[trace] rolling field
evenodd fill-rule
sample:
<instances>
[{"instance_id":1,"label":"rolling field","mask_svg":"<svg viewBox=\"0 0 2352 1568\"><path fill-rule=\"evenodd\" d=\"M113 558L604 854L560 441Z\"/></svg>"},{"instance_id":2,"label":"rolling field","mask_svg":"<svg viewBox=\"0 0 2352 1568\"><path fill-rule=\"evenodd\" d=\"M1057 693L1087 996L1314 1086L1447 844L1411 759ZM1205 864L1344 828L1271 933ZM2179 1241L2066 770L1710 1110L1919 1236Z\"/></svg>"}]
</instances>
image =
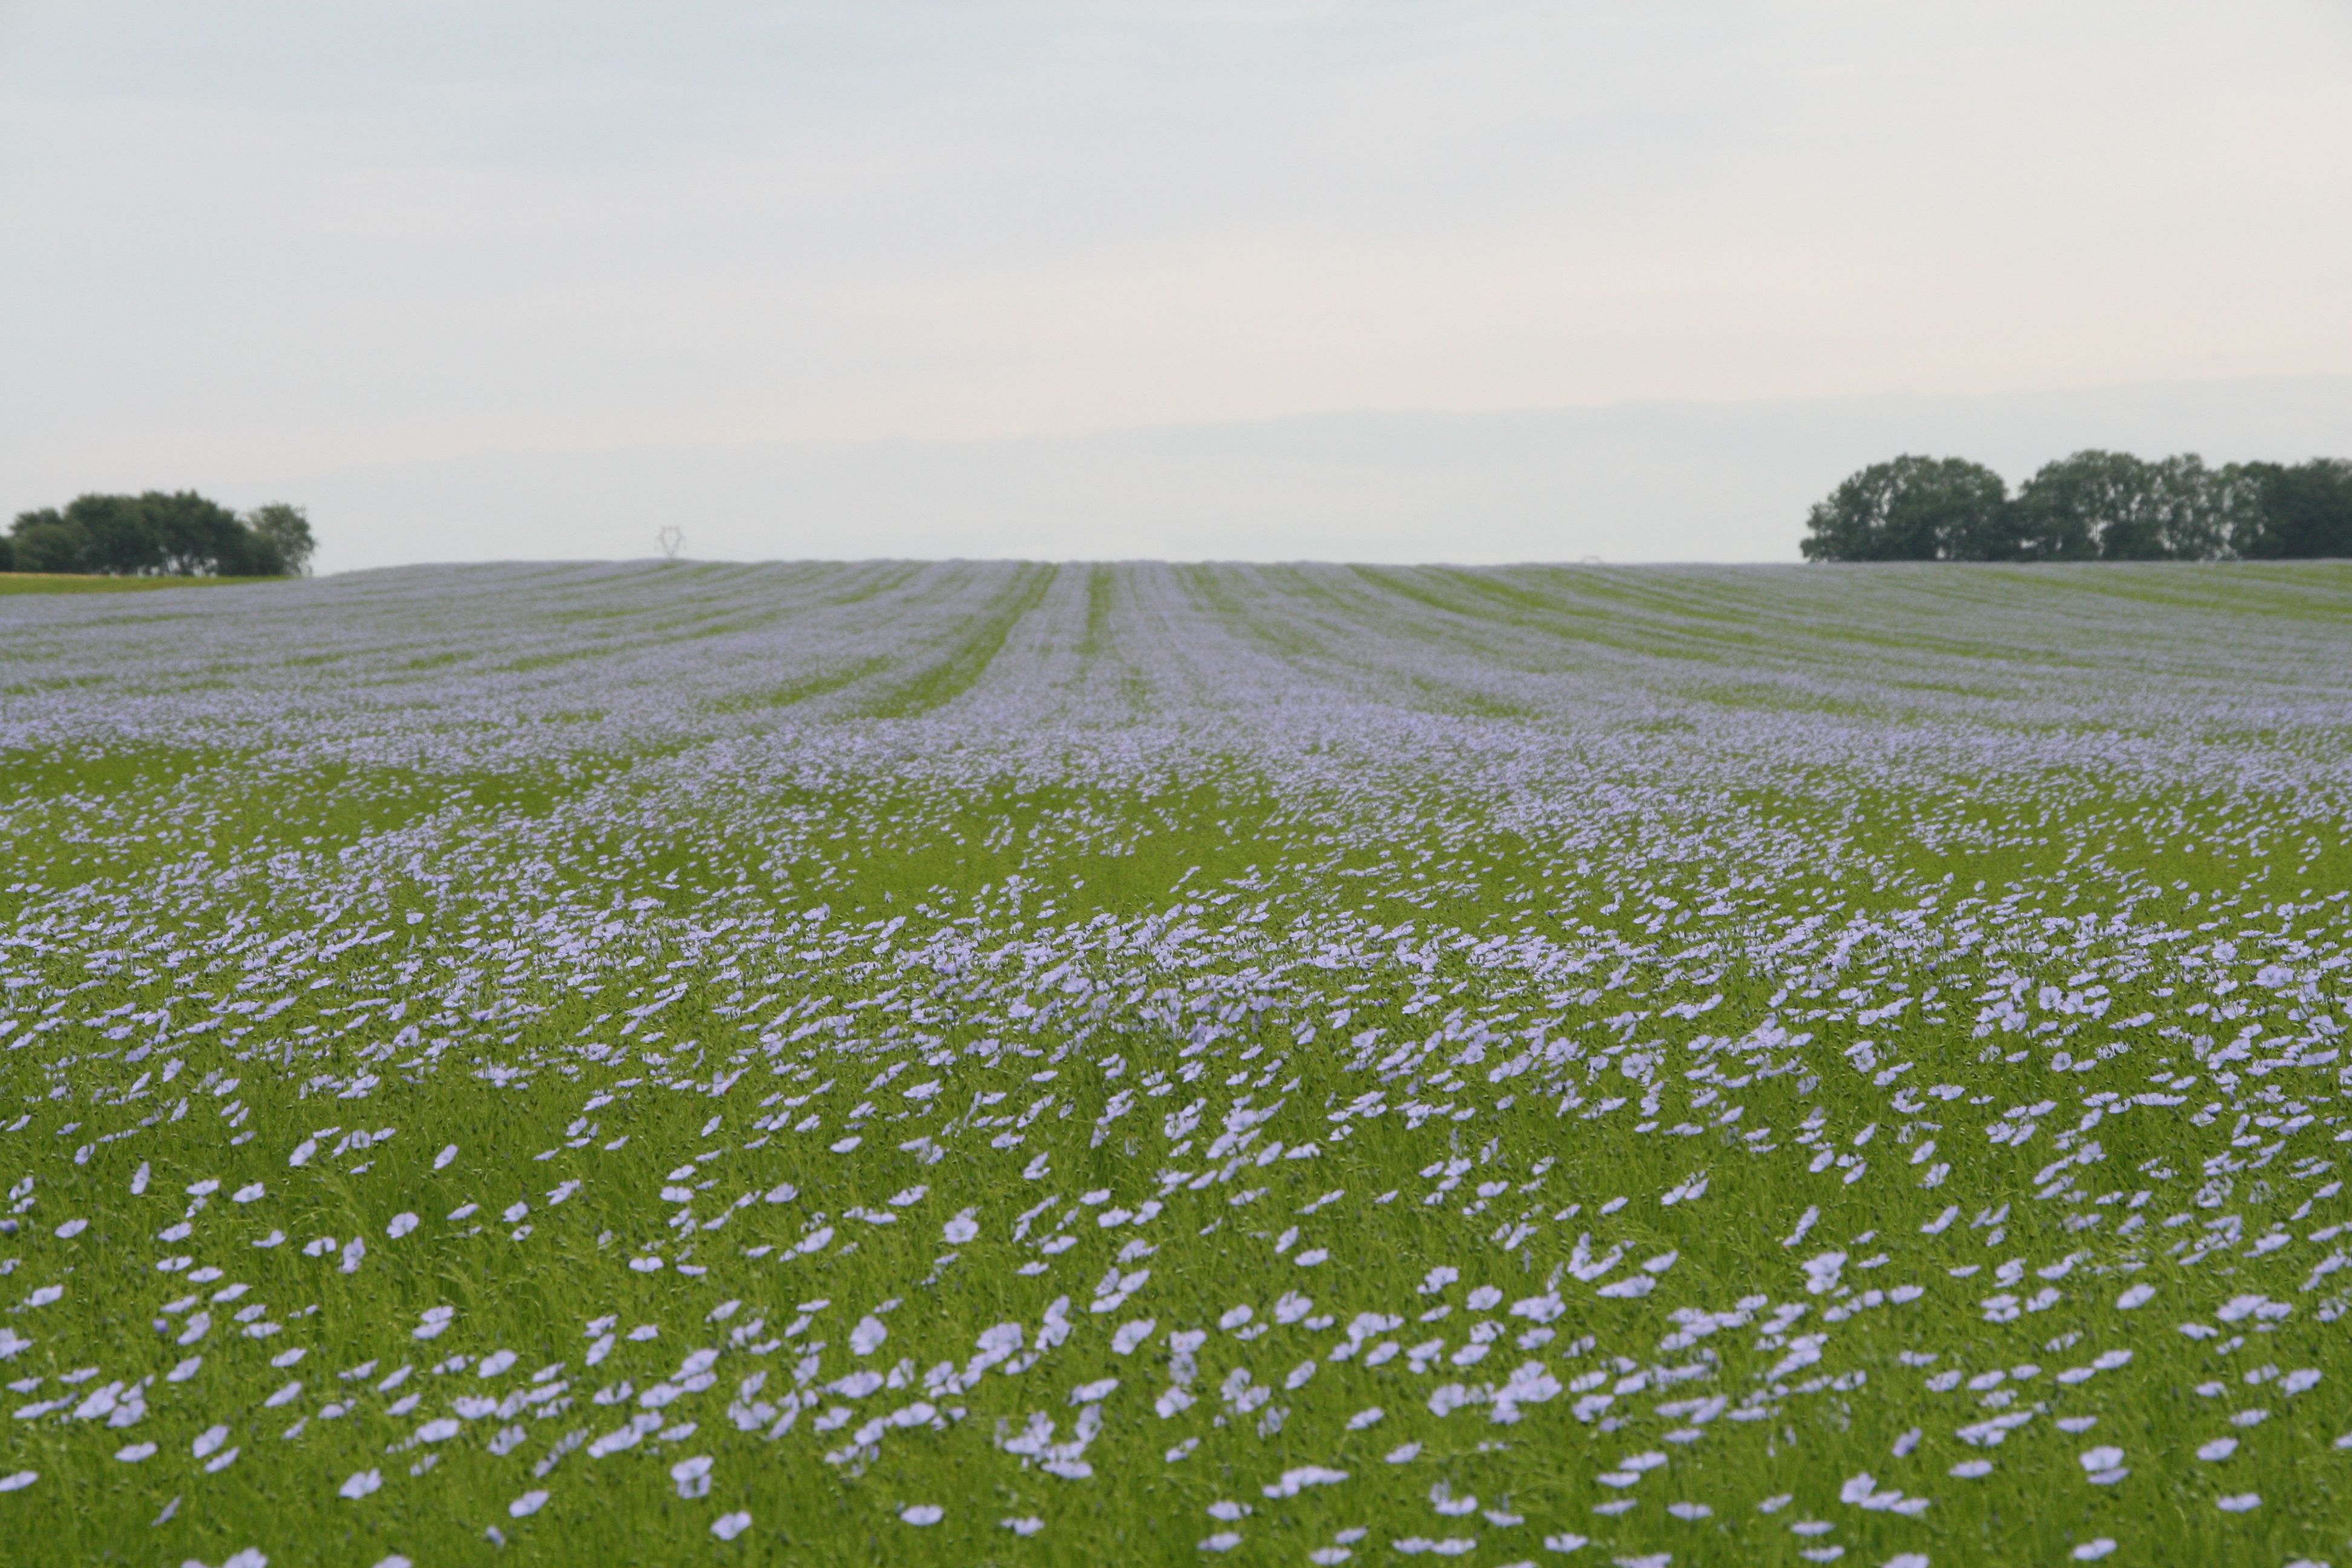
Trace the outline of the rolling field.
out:
<instances>
[{"instance_id":1,"label":"rolling field","mask_svg":"<svg viewBox=\"0 0 2352 1568\"><path fill-rule=\"evenodd\" d=\"M0 1550L9 1564L909 1563L2022 1564L2352 1564L2352 568L1427 569L945 564L431 568L268 586L0 601Z\"/></svg>"}]
</instances>

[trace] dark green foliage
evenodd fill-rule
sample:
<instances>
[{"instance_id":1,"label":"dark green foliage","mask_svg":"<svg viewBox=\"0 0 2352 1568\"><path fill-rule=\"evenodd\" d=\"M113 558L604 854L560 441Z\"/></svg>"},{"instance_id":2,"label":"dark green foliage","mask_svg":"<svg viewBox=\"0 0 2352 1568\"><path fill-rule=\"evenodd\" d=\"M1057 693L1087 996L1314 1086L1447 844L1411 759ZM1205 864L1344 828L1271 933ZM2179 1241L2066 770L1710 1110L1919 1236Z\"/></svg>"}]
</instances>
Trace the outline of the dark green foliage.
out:
<instances>
[{"instance_id":1,"label":"dark green foliage","mask_svg":"<svg viewBox=\"0 0 2352 1568\"><path fill-rule=\"evenodd\" d=\"M253 563L248 536L234 512L191 491L167 495L151 491L138 501L154 535L163 571L181 575L208 574L247 575Z\"/></svg>"},{"instance_id":2,"label":"dark green foliage","mask_svg":"<svg viewBox=\"0 0 2352 1568\"><path fill-rule=\"evenodd\" d=\"M2180 455L2152 463L2126 453L2087 449L2044 466L2018 493L2020 559L2209 560L2226 558L2259 508L2256 488L2236 468L2210 469L2196 454Z\"/></svg>"},{"instance_id":3,"label":"dark green foliage","mask_svg":"<svg viewBox=\"0 0 2352 1568\"><path fill-rule=\"evenodd\" d=\"M259 510L250 522L196 492L147 492L140 496L86 494L63 510L47 509L19 514L12 527L7 568L21 572L81 574L122 576L267 576L296 574L305 570L314 544L301 510L280 503Z\"/></svg>"},{"instance_id":4,"label":"dark green foliage","mask_svg":"<svg viewBox=\"0 0 2352 1568\"><path fill-rule=\"evenodd\" d=\"M62 521L79 535L81 572L111 575L157 574L166 570L163 545L153 511L142 497L90 494L78 498L66 508Z\"/></svg>"},{"instance_id":5,"label":"dark green foliage","mask_svg":"<svg viewBox=\"0 0 2352 1568\"><path fill-rule=\"evenodd\" d=\"M26 573L78 573L86 570L82 540L79 531L68 525L57 509L43 509L19 514L12 526L13 570Z\"/></svg>"},{"instance_id":6,"label":"dark green foliage","mask_svg":"<svg viewBox=\"0 0 2352 1568\"><path fill-rule=\"evenodd\" d=\"M2195 453L2170 457L2153 466L2158 475L2158 491L2163 499L2163 540L2171 559L2221 560L2238 552L2237 539L2260 526L2261 502L2259 491L2239 465L2209 470Z\"/></svg>"},{"instance_id":7,"label":"dark green foliage","mask_svg":"<svg viewBox=\"0 0 2352 1568\"><path fill-rule=\"evenodd\" d=\"M2260 497L2252 526L2242 537L2238 552L2254 559L2301 559L2352 556L2352 459L2321 458L2291 467L2274 464L2248 464L2237 470Z\"/></svg>"},{"instance_id":8,"label":"dark green foliage","mask_svg":"<svg viewBox=\"0 0 2352 1568\"><path fill-rule=\"evenodd\" d=\"M2352 556L2352 459L2316 459L2292 467L2263 462L2210 468L2194 453L2149 461L2126 453L2086 449L2045 465L2010 500L1998 475L1964 460L1906 457L1861 470L1812 509L1802 552L1813 561L1959 560L2042 562L2270 559Z\"/></svg>"},{"instance_id":9,"label":"dark green foliage","mask_svg":"<svg viewBox=\"0 0 2352 1568\"><path fill-rule=\"evenodd\" d=\"M287 503L272 502L247 513L245 521L254 535L276 550L285 574L304 575L309 574L310 558L315 549L315 541L303 509Z\"/></svg>"},{"instance_id":10,"label":"dark green foliage","mask_svg":"<svg viewBox=\"0 0 2352 1568\"><path fill-rule=\"evenodd\" d=\"M2004 481L1990 468L1961 459L1906 456L1864 469L1844 481L1826 500L1814 506L1809 521L1811 532L1801 546L1807 560L1855 561L1992 560L2007 558L2015 550L2010 536L2011 515Z\"/></svg>"}]
</instances>

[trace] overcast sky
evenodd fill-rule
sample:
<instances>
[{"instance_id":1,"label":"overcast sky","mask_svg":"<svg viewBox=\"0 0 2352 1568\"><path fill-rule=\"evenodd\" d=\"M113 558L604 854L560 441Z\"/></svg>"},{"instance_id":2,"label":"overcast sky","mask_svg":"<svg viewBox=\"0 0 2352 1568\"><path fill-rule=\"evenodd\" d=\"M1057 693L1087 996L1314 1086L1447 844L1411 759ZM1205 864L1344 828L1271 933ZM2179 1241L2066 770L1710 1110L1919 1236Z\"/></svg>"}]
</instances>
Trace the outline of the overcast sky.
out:
<instances>
[{"instance_id":1,"label":"overcast sky","mask_svg":"<svg viewBox=\"0 0 2352 1568\"><path fill-rule=\"evenodd\" d=\"M0 0L0 510L54 503L81 489L199 485L236 504L365 490L352 477L498 458L843 442L967 443L1354 411L1501 412L1667 399L1730 404L2352 375L2352 6L2342 0L1642 3L759 4L575 0ZM625 550L502 502L447 536L432 555L563 555ZM749 516L734 553L857 554L855 521L761 513L756 475L716 502ZM405 559L398 505L467 506L411 492L318 521L330 566ZM975 554L1052 550L1012 518L975 519L949 542ZM1455 517L1422 549L1408 531L1383 552L1479 557L1478 519ZM1251 553L1330 552L1328 529L1290 541L1260 506ZM1710 552L1786 556L1795 527L1780 518ZM1095 554L1170 552L1170 535L1108 529Z\"/></svg>"}]
</instances>

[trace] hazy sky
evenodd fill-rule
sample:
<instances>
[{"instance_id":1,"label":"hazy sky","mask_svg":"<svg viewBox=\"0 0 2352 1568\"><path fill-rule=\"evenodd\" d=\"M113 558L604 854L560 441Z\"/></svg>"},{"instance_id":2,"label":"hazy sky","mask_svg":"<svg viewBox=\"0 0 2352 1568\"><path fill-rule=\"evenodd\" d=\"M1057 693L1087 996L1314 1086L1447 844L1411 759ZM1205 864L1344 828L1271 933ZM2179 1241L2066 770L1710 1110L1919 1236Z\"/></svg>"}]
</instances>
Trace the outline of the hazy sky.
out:
<instances>
[{"instance_id":1,"label":"hazy sky","mask_svg":"<svg viewBox=\"0 0 2352 1568\"><path fill-rule=\"evenodd\" d=\"M891 438L972 441L1352 410L1496 411L1659 399L1744 400L2019 392L2147 382L2352 373L2352 5L2338 0L1543 4L602 4L595 0L0 0L0 510L50 503L83 489L194 484L294 494L308 477L480 455ZM579 553L527 530L478 542L491 554ZM768 553L843 552L835 542L783 528Z\"/></svg>"}]
</instances>

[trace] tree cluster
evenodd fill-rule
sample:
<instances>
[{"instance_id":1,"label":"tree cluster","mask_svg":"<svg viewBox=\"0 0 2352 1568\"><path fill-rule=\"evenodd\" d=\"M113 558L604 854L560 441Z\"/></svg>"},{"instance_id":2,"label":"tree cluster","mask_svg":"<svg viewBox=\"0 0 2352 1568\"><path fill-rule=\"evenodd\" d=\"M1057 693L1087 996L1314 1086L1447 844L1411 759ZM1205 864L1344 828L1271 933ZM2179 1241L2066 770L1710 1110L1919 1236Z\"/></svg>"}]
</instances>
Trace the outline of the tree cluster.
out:
<instances>
[{"instance_id":1,"label":"tree cluster","mask_svg":"<svg viewBox=\"0 0 2352 1568\"><path fill-rule=\"evenodd\" d=\"M276 502L240 515L193 491L150 491L139 496L84 494L61 510L51 508L20 513L0 543L0 571L103 574L258 577L307 574L315 542L303 510Z\"/></svg>"},{"instance_id":2,"label":"tree cluster","mask_svg":"<svg viewBox=\"0 0 2352 1568\"><path fill-rule=\"evenodd\" d=\"M2321 458L2293 466L2257 462L2210 468L2193 453L2150 461L2125 453L2086 449L2044 466L2012 495L1999 473L1966 459L1906 456L1860 470L1811 509L1801 550L1807 560L1845 562L1927 561L2032 562L2352 558L2352 459Z\"/></svg>"}]
</instances>

